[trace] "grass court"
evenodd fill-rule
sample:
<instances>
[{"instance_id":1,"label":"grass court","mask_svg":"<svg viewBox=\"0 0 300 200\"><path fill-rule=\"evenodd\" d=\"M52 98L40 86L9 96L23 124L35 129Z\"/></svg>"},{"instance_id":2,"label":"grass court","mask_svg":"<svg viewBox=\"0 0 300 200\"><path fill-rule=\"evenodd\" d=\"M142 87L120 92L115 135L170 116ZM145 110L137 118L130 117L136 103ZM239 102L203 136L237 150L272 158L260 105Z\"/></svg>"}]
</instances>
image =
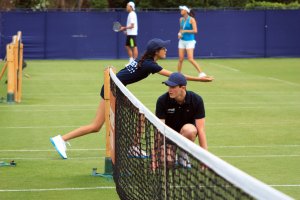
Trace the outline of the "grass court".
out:
<instances>
[{"instance_id":1,"label":"grass court","mask_svg":"<svg viewBox=\"0 0 300 200\"><path fill-rule=\"evenodd\" d=\"M97 167L99 172L104 170L105 144L105 127L98 133L72 140L68 152L69 159L63 161L56 152L50 143L49 138L59 134L64 134L82 125L89 123L94 117L100 98L99 94L103 81L103 71L105 66L114 65L119 71L128 60L27 60L28 67L24 70L31 78L23 77L23 95L21 104L9 105L0 100L0 161L8 162L13 160L17 163L17 167L0 167L0 199L74 199L119 199L114 187L114 182L98 177L91 176L92 168ZM209 151L242 170L273 187L295 198L300 197L300 69L300 58L269 58L267 59L205 59L197 60L206 73L215 77L215 81L211 83L188 82L187 89L195 91L203 97L206 109L206 131ZM143 102L154 113L156 100L160 95L167 91L167 87L160 83L168 78L155 74L140 82L128 86L131 92ZM170 59L158 62L165 68L172 71L176 70L177 60ZM196 70L185 60L183 67L183 72L192 75L196 75ZM6 97L4 80L0 81L0 97Z\"/></svg>"}]
</instances>

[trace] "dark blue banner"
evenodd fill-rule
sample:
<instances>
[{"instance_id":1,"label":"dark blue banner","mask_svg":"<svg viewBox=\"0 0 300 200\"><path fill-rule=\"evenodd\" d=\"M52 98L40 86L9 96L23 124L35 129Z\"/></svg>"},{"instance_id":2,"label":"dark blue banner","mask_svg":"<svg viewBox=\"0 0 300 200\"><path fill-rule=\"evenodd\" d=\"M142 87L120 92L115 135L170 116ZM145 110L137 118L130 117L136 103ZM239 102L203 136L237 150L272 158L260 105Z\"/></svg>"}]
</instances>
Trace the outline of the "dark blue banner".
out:
<instances>
[{"instance_id":1,"label":"dark blue banner","mask_svg":"<svg viewBox=\"0 0 300 200\"><path fill-rule=\"evenodd\" d=\"M116 33L112 31L112 25L114 21L119 21L125 26L127 18L127 12L102 12L98 11L86 12L58 12L54 11L44 12L18 11L4 12L0 12L0 55L2 59L5 55L6 44L12 40L12 35L16 34L19 30L23 32L24 54L25 59L110 59L127 58L127 54L125 50L125 36L122 32ZM260 10L254 11L232 10L224 10L204 11L196 11L196 17L198 28L198 33L196 36L196 42L195 57L202 57L215 58L219 57L234 58L261 57L300 57L300 10ZM137 41L139 50L141 56L148 40L156 37L171 40L171 44L168 49L168 57L177 57L178 51L178 43L177 34L179 30L179 21L180 15L179 11L143 11L137 12L139 27L139 33Z\"/></svg>"}]
</instances>

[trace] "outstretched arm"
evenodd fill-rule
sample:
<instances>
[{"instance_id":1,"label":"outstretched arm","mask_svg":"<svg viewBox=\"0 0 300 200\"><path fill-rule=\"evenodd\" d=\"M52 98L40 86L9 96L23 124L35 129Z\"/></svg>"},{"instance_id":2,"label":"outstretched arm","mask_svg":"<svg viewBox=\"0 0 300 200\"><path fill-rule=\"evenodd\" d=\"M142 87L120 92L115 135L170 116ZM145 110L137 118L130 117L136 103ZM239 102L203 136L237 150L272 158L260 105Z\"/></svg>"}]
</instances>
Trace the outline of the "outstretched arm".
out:
<instances>
[{"instance_id":1,"label":"outstretched arm","mask_svg":"<svg viewBox=\"0 0 300 200\"><path fill-rule=\"evenodd\" d=\"M186 78L187 80L192 81L208 82L210 82L215 79L212 77L197 77L183 74ZM169 77L173 72L170 71L165 69L162 69L162 70L158 72L161 75Z\"/></svg>"}]
</instances>

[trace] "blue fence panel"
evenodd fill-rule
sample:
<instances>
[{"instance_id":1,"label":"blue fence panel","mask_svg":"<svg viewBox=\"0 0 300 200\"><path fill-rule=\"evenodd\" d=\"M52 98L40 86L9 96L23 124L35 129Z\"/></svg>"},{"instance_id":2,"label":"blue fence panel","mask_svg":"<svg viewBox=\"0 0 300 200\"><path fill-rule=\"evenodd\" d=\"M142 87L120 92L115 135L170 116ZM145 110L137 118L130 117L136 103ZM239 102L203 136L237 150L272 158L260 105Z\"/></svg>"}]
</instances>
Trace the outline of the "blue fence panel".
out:
<instances>
[{"instance_id":1,"label":"blue fence panel","mask_svg":"<svg viewBox=\"0 0 300 200\"><path fill-rule=\"evenodd\" d=\"M260 57L264 56L264 11L235 11L226 10L222 11L207 11L197 13L199 31L198 42L200 49L200 56L203 57Z\"/></svg>"},{"instance_id":2,"label":"blue fence panel","mask_svg":"<svg viewBox=\"0 0 300 200\"><path fill-rule=\"evenodd\" d=\"M123 12L41 12L11 11L13 12L0 12L0 31L1 35L0 42L0 54L2 59L5 55L5 45L11 41L12 35L16 34L20 29L23 33L24 53L24 58L39 59L80 59L127 58L127 53L124 46L126 37L122 32L116 33L112 31L112 25L114 21L120 21L122 25L126 25L127 15L129 13ZM198 33L196 37L197 42L195 52L195 57L266 57L289 56L300 56L300 10L269 10L265 11L221 10L215 11L197 11L196 16L198 27ZM170 11L160 12L156 11L142 12L137 12L139 25L139 34L137 40L140 56L145 49L148 40L155 37L172 40L168 50L168 57L177 57L178 53L178 41L177 34L179 30L179 21L180 15L179 11Z\"/></svg>"},{"instance_id":3,"label":"blue fence panel","mask_svg":"<svg viewBox=\"0 0 300 200\"><path fill-rule=\"evenodd\" d=\"M115 13L95 12L73 12L69 13L63 12L49 12L47 15L47 44L46 42L47 50L47 58L73 58L77 59L84 58L116 58L115 53L117 50L117 41L112 31L112 25L115 20L117 15Z\"/></svg>"},{"instance_id":4,"label":"blue fence panel","mask_svg":"<svg viewBox=\"0 0 300 200\"><path fill-rule=\"evenodd\" d=\"M45 24L45 13L39 12L2 12L2 30L1 34L2 38L1 45L1 55L2 59L5 55L6 44L12 42L12 36L17 34L17 32L21 30L23 35L24 51L24 57L27 58L34 58L32 59L39 58L37 59L44 58L45 51L44 46L46 33Z\"/></svg>"},{"instance_id":5,"label":"blue fence panel","mask_svg":"<svg viewBox=\"0 0 300 200\"><path fill-rule=\"evenodd\" d=\"M300 11L298 10L282 11L284 10L276 10L272 11L267 11L267 24L266 38L267 48L266 53L268 57L296 56L300 56Z\"/></svg>"}]
</instances>

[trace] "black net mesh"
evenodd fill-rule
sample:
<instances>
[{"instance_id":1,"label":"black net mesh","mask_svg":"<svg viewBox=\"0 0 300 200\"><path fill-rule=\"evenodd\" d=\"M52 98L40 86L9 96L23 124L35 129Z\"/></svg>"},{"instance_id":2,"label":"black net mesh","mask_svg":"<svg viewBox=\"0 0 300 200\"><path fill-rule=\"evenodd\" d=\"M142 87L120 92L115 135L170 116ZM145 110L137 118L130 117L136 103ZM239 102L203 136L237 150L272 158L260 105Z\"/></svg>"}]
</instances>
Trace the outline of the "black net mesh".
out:
<instances>
[{"instance_id":1,"label":"black net mesh","mask_svg":"<svg viewBox=\"0 0 300 200\"><path fill-rule=\"evenodd\" d=\"M123 200L145 200L168 199L172 200L177 199L181 200L186 199L190 200L197 199L254 199L252 197L227 181L212 170L204 166L203 163L192 156L166 138L157 130L156 126L149 121L130 101L118 88L112 80L111 82L111 88L116 97L115 126L115 150L114 179L119 197Z\"/></svg>"}]
</instances>

